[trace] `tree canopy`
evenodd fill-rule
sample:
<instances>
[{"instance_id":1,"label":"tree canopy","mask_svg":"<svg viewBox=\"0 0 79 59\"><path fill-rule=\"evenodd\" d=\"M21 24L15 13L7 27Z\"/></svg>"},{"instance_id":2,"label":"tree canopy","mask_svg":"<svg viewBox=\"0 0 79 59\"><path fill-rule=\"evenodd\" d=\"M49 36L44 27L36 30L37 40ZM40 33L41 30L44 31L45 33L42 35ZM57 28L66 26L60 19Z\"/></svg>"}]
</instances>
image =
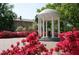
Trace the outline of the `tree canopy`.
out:
<instances>
[{"instance_id":1,"label":"tree canopy","mask_svg":"<svg viewBox=\"0 0 79 59\"><path fill-rule=\"evenodd\" d=\"M79 27L79 4L78 3L48 3L48 4L47 3L45 7L42 7L41 9L37 9L37 12L41 12L43 10L49 8L49 9L54 9L57 10L60 13L61 29L62 31L65 29L64 27L66 27L66 29L68 28L68 26L72 25L73 26ZM70 30L70 29L67 29ZM67 26L67 27L66 26Z\"/></svg>"},{"instance_id":2,"label":"tree canopy","mask_svg":"<svg viewBox=\"0 0 79 59\"><path fill-rule=\"evenodd\" d=\"M12 11L13 5L11 5L7 3L0 3L0 31L7 30L13 30L13 19L14 19L18 16Z\"/></svg>"}]
</instances>

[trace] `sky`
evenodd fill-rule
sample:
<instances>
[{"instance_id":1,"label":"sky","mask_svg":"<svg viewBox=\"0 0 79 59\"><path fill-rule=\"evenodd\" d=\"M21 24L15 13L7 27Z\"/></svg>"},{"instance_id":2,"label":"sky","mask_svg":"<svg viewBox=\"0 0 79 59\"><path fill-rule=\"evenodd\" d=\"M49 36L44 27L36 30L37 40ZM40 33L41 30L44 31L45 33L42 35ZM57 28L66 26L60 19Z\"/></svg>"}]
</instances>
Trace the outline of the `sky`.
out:
<instances>
[{"instance_id":1,"label":"sky","mask_svg":"<svg viewBox=\"0 0 79 59\"><path fill-rule=\"evenodd\" d=\"M37 12L37 9L39 9L47 4L45 3L17 3L12 5L14 5L13 11L19 16L17 17L22 16L23 19L34 19Z\"/></svg>"}]
</instances>

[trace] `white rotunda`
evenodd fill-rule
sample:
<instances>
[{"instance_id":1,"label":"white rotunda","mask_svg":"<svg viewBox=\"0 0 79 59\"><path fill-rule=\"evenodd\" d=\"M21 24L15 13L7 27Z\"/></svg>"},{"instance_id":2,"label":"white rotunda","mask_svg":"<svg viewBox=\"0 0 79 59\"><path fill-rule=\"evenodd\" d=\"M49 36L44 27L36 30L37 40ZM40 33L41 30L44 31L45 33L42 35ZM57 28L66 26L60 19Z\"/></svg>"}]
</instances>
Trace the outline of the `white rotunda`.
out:
<instances>
[{"instance_id":1,"label":"white rotunda","mask_svg":"<svg viewBox=\"0 0 79 59\"><path fill-rule=\"evenodd\" d=\"M46 9L41 12L37 14L38 20L38 32L40 36L43 32L43 34L42 38L48 37L47 33L48 35L48 31L47 24L48 26L48 21L51 21L52 22L51 29L52 27L51 33L52 31L52 38L54 38L54 21L57 20L58 26L58 35L60 32L60 18L59 14L56 10L52 9ZM44 32L46 32L46 35L44 37ZM46 26L46 27L45 28L45 26Z\"/></svg>"}]
</instances>

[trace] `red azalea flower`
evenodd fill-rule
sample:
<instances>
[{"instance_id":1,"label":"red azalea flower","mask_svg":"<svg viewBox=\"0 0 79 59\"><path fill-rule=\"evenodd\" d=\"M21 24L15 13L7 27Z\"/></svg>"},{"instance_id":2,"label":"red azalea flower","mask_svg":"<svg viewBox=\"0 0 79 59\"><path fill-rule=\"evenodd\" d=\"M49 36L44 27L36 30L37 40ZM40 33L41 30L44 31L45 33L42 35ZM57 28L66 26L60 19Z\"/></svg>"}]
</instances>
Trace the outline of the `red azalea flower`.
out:
<instances>
[{"instance_id":1,"label":"red azalea flower","mask_svg":"<svg viewBox=\"0 0 79 59\"><path fill-rule=\"evenodd\" d=\"M52 53L54 49L52 48L50 50Z\"/></svg>"},{"instance_id":2,"label":"red azalea flower","mask_svg":"<svg viewBox=\"0 0 79 59\"><path fill-rule=\"evenodd\" d=\"M74 34L75 38L79 38L79 31L73 31L73 36Z\"/></svg>"},{"instance_id":3,"label":"red azalea flower","mask_svg":"<svg viewBox=\"0 0 79 59\"><path fill-rule=\"evenodd\" d=\"M7 49L8 52L11 52L9 51L11 50Z\"/></svg>"},{"instance_id":4,"label":"red azalea flower","mask_svg":"<svg viewBox=\"0 0 79 59\"><path fill-rule=\"evenodd\" d=\"M50 51L51 54L53 54L53 50L55 49L51 48Z\"/></svg>"},{"instance_id":5,"label":"red azalea flower","mask_svg":"<svg viewBox=\"0 0 79 59\"><path fill-rule=\"evenodd\" d=\"M65 32L65 36L67 37L70 37L72 35L72 31L67 31L69 32Z\"/></svg>"},{"instance_id":6,"label":"red azalea flower","mask_svg":"<svg viewBox=\"0 0 79 59\"><path fill-rule=\"evenodd\" d=\"M14 48L14 45L12 43L11 48Z\"/></svg>"},{"instance_id":7,"label":"red azalea flower","mask_svg":"<svg viewBox=\"0 0 79 59\"><path fill-rule=\"evenodd\" d=\"M29 42L32 40L37 40L37 35L34 31L33 33L29 34L27 38L25 39Z\"/></svg>"},{"instance_id":8,"label":"red azalea flower","mask_svg":"<svg viewBox=\"0 0 79 59\"><path fill-rule=\"evenodd\" d=\"M45 52L42 52L41 55L47 55L49 53Z\"/></svg>"},{"instance_id":9,"label":"red azalea flower","mask_svg":"<svg viewBox=\"0 0 79 59\"><path fill-rule=\"evenodd\" d=\"M20 42L17 42L17 46L21 45L20 44Z\"/></svg>"},{"instance_id":10,"label":"red azalea flower","mask_svg":"<svg viewBox=\"0 0 79 59\"><path fill-rule=\"evenodd\" d=\"M53 48L55 49L55 51L59 52L59 48L57 47Z\"/></svg>"},{"instance_id":11,"label":"red azalea flower","mask_svg":"<svg viewBox=\"0 0 79 59\"><path fill-rule=\"evenodd\" d=\"M65 40L66 34L65 36L65 32L61 33L57 36L61 39L61 41Z\"/></svg>"},{"instance_id":12,"label":"red azalea flower","mask_svg":"<svg viewBox=\"0 0 79 59\"><path fill-rule=\"evenodd\" d=\"M55 45L61 50L63 47L63 42L59 42Z\"/></svg>"},{"instance_id":13,"label":"red azalea flower","mask_svg":"<svg viewBox=\"0 0 79 59\"><path fill-rule=\"evenodd\" d=\"M24 39L20 41L23 43L27 41Z\"/></svg>"}]
</instances>

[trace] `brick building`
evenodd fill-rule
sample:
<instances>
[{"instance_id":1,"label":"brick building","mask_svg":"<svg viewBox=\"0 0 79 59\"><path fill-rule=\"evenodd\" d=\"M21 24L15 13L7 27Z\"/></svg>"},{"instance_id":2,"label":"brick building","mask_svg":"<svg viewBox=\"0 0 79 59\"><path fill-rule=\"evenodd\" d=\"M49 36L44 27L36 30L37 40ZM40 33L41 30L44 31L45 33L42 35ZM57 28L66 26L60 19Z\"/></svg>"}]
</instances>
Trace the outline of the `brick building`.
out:
<instances>
[{"instance_id":1,"label":"brick building","mask_svg":"<svg viewBox=\"0 0 79 59\"><path fill-rule=\"evenodd\" d=\"M21 27L26 28L27 31L32 31L34 29L33 26L34 20L30 19L22 19L18 18L14 20L14 25L16 30L19 26L23 26Z\"/></svg>"}]
</instances>

